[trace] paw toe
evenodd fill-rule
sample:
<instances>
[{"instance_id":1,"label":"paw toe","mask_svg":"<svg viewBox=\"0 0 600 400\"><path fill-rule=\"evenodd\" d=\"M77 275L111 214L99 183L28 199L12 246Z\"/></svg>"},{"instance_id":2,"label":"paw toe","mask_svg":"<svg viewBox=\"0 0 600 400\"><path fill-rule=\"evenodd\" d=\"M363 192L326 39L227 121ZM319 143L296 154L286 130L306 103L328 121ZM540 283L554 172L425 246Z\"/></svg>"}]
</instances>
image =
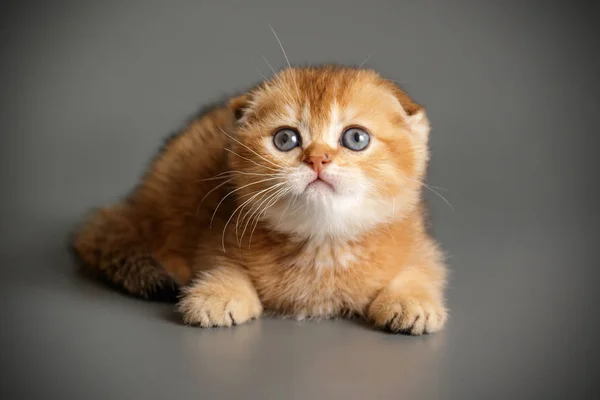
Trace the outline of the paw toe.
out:
<instances>
[{"instance_id":1,"label":"paw toe","mask_svg":"<svg viewBox=\"0 0 600 400\"><path fill-rule=\"evenodd\" d=\"M430 302L416 301L418 300L407 298L409 299L396 299L387 303L381 304L375 304L371 309L370 316L377 325L383 327L387 330L396 333L415 335L420 335L439 331L443 326L446 320L446 312L443 306Z\"/></svg>"},{"instance_id":2,"label":"paw toe","mask_svg":"<svg viewBox=\"0 0 600 400\"><path fill-rule=\"evenodd\" d=\"M183 316L184 323L191 325L198 325L202 327L228 327L242 323L259 316L262 309L258 299L232 299L209 294L205 295L194 293L186 296L181 300L178 307ZM258 302L258 306L252 302Z\"/></svg>"}]
</instances>

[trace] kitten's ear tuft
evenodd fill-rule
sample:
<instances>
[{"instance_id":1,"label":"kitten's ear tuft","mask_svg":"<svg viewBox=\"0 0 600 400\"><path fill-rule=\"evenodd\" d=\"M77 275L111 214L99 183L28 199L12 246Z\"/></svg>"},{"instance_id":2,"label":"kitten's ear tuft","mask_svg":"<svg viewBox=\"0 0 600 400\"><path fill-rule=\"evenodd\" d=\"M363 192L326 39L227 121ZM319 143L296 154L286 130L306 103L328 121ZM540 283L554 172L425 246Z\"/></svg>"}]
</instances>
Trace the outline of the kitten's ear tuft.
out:
<instances>
[{"instance_id":1,"label":"kitten's ear tuft","mask_svg":"<svg viewBox=\"0 0 600 400\"><path fill-rule=\"evenodd\" d=\"M248 108L250 104L250 100L251 98L250 94L244 94L233 98L229 102L229 106L233 113L235 118L238 123L243 123L245 119Z\"/></svg>"}]
</instances>

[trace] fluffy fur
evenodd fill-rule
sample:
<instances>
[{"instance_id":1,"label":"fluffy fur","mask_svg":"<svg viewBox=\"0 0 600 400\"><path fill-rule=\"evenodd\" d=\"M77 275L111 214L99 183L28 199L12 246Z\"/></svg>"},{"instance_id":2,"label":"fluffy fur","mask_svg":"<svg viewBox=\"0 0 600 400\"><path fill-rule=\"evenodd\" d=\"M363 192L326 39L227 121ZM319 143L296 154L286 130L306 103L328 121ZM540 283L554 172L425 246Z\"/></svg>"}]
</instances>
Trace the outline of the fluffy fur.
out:
<instances>
[{"instance_id":1,"label":"fluffy fur","mask_svg":"<svg viewBox=\"0 0 600 400\"><path fill-rule=\"evenodd\" d=\"M259 317L264 310L301 319L359 315L381 328L416 335L441 330L447 318L444 297L446 271L439 248L427 233L421 195L428 158L429 125L424 109L394 84L373 71L333 66L309 68L288 68L266 82L193 120L182 132L169 140L139 185L122 203L95 211L74 238L74 247L85 268L129 293L149 299L179 290L178 307L186 323L203 326L231 326ZM366 150L355 152L340 145L341 133L349 126L365 128L372 140ZM303 145L283 153L273 146L273 134L283 127L298 129ZM312 156L327 159L318 182L310 161Z\"/></svg>"}]
</instances>

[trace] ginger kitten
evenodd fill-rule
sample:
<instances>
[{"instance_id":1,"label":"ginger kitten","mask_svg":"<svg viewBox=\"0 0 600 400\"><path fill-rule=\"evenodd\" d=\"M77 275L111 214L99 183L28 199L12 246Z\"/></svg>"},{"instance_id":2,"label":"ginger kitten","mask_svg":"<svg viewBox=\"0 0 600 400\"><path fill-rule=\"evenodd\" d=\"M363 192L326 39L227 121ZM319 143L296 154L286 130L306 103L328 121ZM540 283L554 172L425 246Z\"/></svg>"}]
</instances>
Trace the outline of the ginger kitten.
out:
<instances>
[{"instance_id":1,"label":"ginger kitten","mask_svg":"<svg viewBox=\"0 0 600 400\"><path fill-rule=\"evenodd\" d=\"M307 68L288 68L268 81L193 120L183 131L169 140L137 188L121 203L95 211L76 235L73 246L86 269L128 293L146 298L179 292L178 307L185 323L204 327L236 325L260 316L264 310L301 319L359 315L381 328L416 335L440 330L448 319L444 301L446 271L439 248L426 231L421 192L428 159L429 124L424 110L397 86L372 71L335 66Z\"/></svg>"}]
</instances>

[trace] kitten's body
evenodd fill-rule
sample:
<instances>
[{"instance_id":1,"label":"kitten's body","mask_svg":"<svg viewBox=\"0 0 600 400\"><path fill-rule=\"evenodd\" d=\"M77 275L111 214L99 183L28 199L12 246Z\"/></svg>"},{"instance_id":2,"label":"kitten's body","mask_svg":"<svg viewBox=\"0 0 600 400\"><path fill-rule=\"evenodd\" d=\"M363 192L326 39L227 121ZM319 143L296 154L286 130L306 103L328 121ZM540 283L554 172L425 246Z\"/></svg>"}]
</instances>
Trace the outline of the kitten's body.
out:
<instances>
[{"instance_id":1,"label":"kitten's body","mask_svg":"<svg viewBox=\"0 0 600 400\"><path fill-rule=\"evenodd\" d=\"M166 289L183 288L179 307L186 322L206 326L227 326L260 316L263 309L299 318L324 317L358 314L392 330L417 334L439 330L446 320L443 296L445 273L439 250L425 230L420 194L427 158L428 125L422 109L396 87L369 71L327 67L284 70L276 79L199 117L166 144L140 185L122 204L96 211L75 238L74 246L85 267L130 293L149 298ZM373 143L361 154L340 147L336 139L346 126L359 124L372 130ZM302 147L280 154L270 143L275 127L296 127L302 136ZM329 158L321 180L310 182L307 158L324 153Z\"/></svg>"}]
</instances>

